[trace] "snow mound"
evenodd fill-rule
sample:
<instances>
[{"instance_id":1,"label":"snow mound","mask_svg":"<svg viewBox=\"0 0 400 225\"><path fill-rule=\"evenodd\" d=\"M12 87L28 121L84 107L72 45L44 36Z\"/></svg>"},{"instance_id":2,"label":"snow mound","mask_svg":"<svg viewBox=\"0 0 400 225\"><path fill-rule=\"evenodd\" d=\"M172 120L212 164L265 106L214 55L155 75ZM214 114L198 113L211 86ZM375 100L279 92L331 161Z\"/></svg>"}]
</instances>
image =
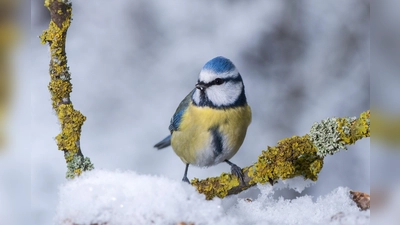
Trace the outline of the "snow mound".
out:
<instances>
[{"instance_id":1,"label":"snow mound","mask_svg":"<svg viewBox=\"0 0 400 225\"><path fill-rule=\"evenodd\" d=\"M55 220L57 224L74 224L79 225L98 224L117 225L140 224L177 224L181 222L199 224L349 224L369 224L369 211L361 212L349 197L349 189L341 187L334 190L329 194L314 201L312 196L303 196L293 200L282 199L273 199L273 188L269 185L257 185L261 193L256 199L252 200L244 198L239 198L232 202L232 206L226 209L222 205L223 200L216 198L210 201L205 200L204 195L200 194L191 186L180 181L173 180L158 176L140 175L131 171L117 171L95 170L86 173L76 179L68 181L60 187L59 195L60 199Z\"/></svg>"}]
</instances>

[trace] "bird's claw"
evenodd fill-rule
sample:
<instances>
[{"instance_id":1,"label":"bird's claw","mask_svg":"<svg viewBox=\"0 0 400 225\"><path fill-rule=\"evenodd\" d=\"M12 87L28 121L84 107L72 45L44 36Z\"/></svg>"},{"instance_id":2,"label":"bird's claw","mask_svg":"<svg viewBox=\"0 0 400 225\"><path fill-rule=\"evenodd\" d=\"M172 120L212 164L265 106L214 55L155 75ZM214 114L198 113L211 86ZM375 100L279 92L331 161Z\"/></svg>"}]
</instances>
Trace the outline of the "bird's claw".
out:
<instances>
[{"instance_id":1,"label":"bird's claw","mask_svg":"<svg viewBox=\"0 0 400 225\"><path fill-rule=\"evenodd\" d=\"M234 164L232 164L231 167L231 174L232 174L238 178L241 184L244 184L244 176L241 168L238 166Z\"/></svg>"}]
</instances>

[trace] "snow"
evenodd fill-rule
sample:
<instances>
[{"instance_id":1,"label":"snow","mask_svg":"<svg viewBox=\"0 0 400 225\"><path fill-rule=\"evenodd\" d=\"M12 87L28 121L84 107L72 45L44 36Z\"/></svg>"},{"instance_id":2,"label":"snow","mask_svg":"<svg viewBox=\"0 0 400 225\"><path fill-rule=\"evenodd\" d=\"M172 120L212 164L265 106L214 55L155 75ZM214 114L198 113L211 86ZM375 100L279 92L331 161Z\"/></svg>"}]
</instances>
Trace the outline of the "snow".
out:
<instances>
[{"instance_id":1,"label":"snow","mask_svg":"<svg viewBox=\"0 0 400 225\"><path fill-rule=\"evenodd\" d=\"M281 197L275 200L273 196L275 187L268 185L258 185L250 191L260 190L260 194L255 199L230 197L223 199L215 198L209 201L205 200L204 195L198 193L195 188L183 182L160 176L146 175L141 175L131 171L119 171L93 170L76 179L68 181L60 187L59 196L59 204L57 209L56 224L77 224L81 225L92 224L124 225L135 224L176 224L180 222L199 224L292 224L369 224L370 211L360 211L356 205L350 198L348 188L338 187L325 196L320 196L316 200L311 196L305 195L292 200ZM224 208L224 201L230 201L230 198L234 198L234 204ZM294 183L299 181L304 188L304 182L296 178L292 183L299 190Z\"/></svg>"},{"instance_id":2,"label":"snow","mask_svg":"<svg viewBox=\"0 0 400 225\"><path fill-rule=\"evenodd\" d=\"M308 179L304 179L303 177L299 176L296 177L292 178L293 179L279 180L275 185L274 183L274 188L279 189L289 188L294 190L299 193L301 193L307 188L317 183Z\"/></svg>"},{"instance_id":3,"label":"snow","mask_svg":"<svg viewBox=\"0 0 400 225\"><path fill-rule=\"evenodd\" d=\"M312 196L305 195L292 200L284 199L282 196L277 199L273 199L274 188L268 185L257 185L261 192L259 198L250 203L244 200L240 200L236 206L227 212L232 216L246 219L244 224L334 224L341 223L350 225L353 224L369 224L370 211L360 211L355 204L349 197L349 188L338 187L325 196L321 196L314 200ZM343 213L343 217L338 220L331 218Z\"/></svg>"},{"instance_id":4,"label":"snow","mask_svg":"<svg viewBox=\"0 0 400 225\"><path fill-rule=\"evenodd\" d=\"M70 220L75 223L80 224L101 224L107 222L107 224L170 224L182 221L187 222L196 222L196 224L213 223L224 221L226 223L232 219L222 217L224 213L221 204L221 200L217 199L210 201L206 201L203 195L197 193L194 187L180 181L173 180L163 177L147 175L139 175L134 172L113 172L102 170L95 170L82 176L63 185L60 190L60 203L58 208L57 223Z\"/></svg>"}]
</instances>

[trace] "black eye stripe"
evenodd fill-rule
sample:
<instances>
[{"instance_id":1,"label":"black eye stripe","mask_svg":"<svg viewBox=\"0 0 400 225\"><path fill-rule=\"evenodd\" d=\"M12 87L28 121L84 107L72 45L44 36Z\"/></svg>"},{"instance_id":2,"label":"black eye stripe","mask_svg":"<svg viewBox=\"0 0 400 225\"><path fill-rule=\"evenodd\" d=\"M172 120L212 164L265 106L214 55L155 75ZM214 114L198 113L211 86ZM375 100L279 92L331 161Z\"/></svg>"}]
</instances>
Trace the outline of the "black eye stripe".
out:
<instances>
[{"instance_id":1,"label":"black eye stripe","mask_svg":"<svg viewBox=\"0 0 400 225\"><path fill-rule=\"evenodd\" d=\"M220 85L226 82L225 79L220 78L217 78L208 84L211 86L212 85Z\"/></svg>"},{"instance_id":2,"label":"black eye stripe","mask_svg":"<svg viewBox=\"0 0 400 225\"><path fill-rule=\"evenodd\" d=\"M200 82L199 80L198 84L205 85L203 86L209 87L213 85L219 85L227 82L242 82L242 79L240 75L239 76L232 78L231 77L227 78L217 78L214 80L210 82L206 83L202 81ZM217 84L217 80L219 80L218 82L222 82L218 84Z\"/></svg>"}]
</instances>

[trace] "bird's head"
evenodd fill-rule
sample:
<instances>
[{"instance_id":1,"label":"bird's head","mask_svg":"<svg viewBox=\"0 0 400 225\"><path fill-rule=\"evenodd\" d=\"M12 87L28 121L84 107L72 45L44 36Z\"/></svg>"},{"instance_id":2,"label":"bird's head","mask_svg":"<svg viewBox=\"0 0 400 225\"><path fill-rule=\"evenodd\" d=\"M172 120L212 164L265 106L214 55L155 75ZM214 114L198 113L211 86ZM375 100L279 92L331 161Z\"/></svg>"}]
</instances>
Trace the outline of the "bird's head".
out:
<instances>
[{"instance_id":1,"label":"bird's head","mask_svg":"<svg viewBox=\"0 0 400 225\"><path fill-rule=\"evenodd\" d=\"M199 106L205 106L219 108L234 107L246 104L246 99L244 91L244 87L242 79L238 71L232 62L228 59L221 56L212 59L205 64L202 69L199 76L198 82L196 85L196 90L193 95L192 98L195 104Z\"/></svg>"}]
</instances>

